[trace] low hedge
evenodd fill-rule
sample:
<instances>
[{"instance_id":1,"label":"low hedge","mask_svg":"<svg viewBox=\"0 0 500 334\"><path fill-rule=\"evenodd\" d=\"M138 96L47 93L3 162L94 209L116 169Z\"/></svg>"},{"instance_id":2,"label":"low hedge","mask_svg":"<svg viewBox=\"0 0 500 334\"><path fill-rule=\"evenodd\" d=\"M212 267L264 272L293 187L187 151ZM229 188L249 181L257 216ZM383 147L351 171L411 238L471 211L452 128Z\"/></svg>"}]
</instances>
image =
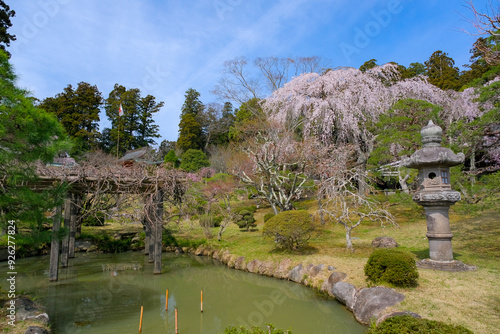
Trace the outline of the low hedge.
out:
<instances>
[{"instance_id":1,"label":"low hedge","mask_svg":"<svg viewBox=\"0 0 500 334\"><path fill-rule=\"evenodd\" d=\"M304 210L295 210L291 211L284 211L269 219L265 224L263 230L263 237L273 239L277 246L289 250L293 250L299 247L306 245L314 229L314 223L310 214Z\"/></svg>"},{"instance_id":2,"label":"low hedge","mask_svg":"<svg viewBox=\"0 0 500 334\"><path fill-rule=\"evenodd\" d=\"M369 258L367 263L364 268L365 275L367 276L367 280L377 284L385 282L400 287L416 286L419 275L413 255L409 252L397 249L380 249L374 251Z\"/></svg>"},{"instance_id":3,"label":"low hedge","mask_svg":"<svg viewBox=\"0 0 500 334\"><path fill-rule=\"evenodd\" d=\"M473 332L462 326L457 326L437 321L425 319L418 319L408 315L401 315L388 318L379 325L369 329L364 334L473 334Z\"/></svg>"}]
</instances>

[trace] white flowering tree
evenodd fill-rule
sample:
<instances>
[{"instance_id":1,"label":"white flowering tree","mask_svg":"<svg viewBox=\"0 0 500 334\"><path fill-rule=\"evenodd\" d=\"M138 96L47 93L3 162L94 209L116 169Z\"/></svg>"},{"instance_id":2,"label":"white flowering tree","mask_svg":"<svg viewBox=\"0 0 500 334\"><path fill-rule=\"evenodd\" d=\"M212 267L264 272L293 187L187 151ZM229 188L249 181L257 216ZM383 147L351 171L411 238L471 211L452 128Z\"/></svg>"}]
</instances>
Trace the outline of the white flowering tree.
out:
<instances>
[{"instance_id":1,"label":"white flowering tree","mask_svg":"<svg viewBox=\"0 0 500 334\"><path fill-rule=\"evenodd\" d=\"M261 133L244 149L249 158L233 172L260 197L265 199L271 206L275 214L293 209L293 202L298 200L302 197L307 186L311 184L308 174L308 169L314 160L314 154L317 144L314 140L295 140L293 132L283 130L270 124L265 134Z\"/></svg>"},{"instance_id":2,"label":"white flowering tree","mask_svg":"<svg viewBox=\"0 0 500 334\"><path fill-rule=\"evenodd\" d=\"M357 183L360 193L366 192L365 172L368 159L374 148L375 135L373 129L380 116L400 100L409 98L423 100L442 107L441 119L448 125L459 116L476 117L480 112L473 100L475 96L473 90L469 89L463 92L444 91L428 83L423 76L400 81L398 75L397 68L393 63L363 71L352 68L343 68L327 71L321 74L315 73L304 74L294 79L272 94L263 105L270 118L282 124L301 124L305 136L314 136L325 144L352 145L356 153L355 157L357 166Z\"/></svg>"}]
</instances>

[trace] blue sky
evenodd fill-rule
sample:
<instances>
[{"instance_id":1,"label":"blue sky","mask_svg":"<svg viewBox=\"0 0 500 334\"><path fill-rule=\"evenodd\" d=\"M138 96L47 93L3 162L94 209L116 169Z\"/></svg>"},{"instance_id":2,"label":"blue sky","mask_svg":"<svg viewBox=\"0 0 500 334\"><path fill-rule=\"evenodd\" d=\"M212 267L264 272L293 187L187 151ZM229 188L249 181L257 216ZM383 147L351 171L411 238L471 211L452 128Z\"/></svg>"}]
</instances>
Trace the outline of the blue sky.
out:
<instances>
[{"instance_id":1,"label":"blue sky","mask_svg":"<svg viewBox=\"0 0 500 334\"><path fill-rule=\"evenodd\" d=\"M368 59L377 59L379 64L394 61L406 66L413 62L425 62L436 49L447 52L459 67L469 62L469 50L477 37L466 34L460 30L472 28L462 15L471 16L463 0L379 0L198 0L11 0L6 1L16 13L10 33L17 35L17 40L11 44L12 62L19 77L18 85L29 90L38 99L55 96L69 84L76 86L81 80L97 86L106 99L116 82L128 88L139 88L143 96L150 94L166 104L154 119L160 127L161 139L177 140L179 116L186 89L193 88L200 92L202 102L206 104L218 100L210 93L219 78L224 61L242 56L249 58L268 56L288 57L303 56L319 56L329 59L331 67L344 66L358 67ZM474 0L476 8L486 10L490 0ZM109 125L103 114L101 127Z\"/></svg>"}]
</instances>

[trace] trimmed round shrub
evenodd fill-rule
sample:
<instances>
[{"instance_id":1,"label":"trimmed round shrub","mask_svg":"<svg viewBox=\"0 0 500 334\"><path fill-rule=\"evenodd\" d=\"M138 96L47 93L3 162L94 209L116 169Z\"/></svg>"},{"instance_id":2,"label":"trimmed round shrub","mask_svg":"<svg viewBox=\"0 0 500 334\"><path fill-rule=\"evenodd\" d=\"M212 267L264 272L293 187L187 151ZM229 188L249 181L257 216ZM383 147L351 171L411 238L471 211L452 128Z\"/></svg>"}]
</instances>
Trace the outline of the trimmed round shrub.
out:
<instances>
[{"instance_id":1,"label":"trimmed round shrub","mask_svg":"<svg viewBox=\"0 0 500 334\"><path fill-rule=\"evenodd\" d=\"M294 250L301 246L305 245L311 236L312 232L314 229L314 223L311 215L305 210L296 210L292 211L285 211L278 214L268 220L265 224L263 230L263 237L273 239L278 247L284 248L290 250Z\"/></svg>"},{"instance_id":2,"label":"trimmed round shrub","mask_svg":"<svg viewBox=\"0 0 500 334\"><path fill-rule=\"evenodd\" d=\"M264 215L264 222L266 222L270 219L276 215L273 213L268 213Z\"/></svg>"},{"instance_id":3,"label":"trimmed round shrub","mask_svg":"<svg viewBox=\"0 0 500 334\"><path fill-rule=\"evenodd\" d=\"M367 276L367 280L371 281L376 284L384 282L392 284L396 286L403 287L415 286L419 275L413 255L409 252L398 249L380 249L374 251L369 258L367 263L364 268L365 275Z\"/></svg>"},{"instance_id":4,"label":"trimmed round shrub","mask_svg":"<svg viewBox=\"0 0 500 334\"><path fill-rule=\"evenodd\" d=\"M366 334L473 334L473 332L462 326L456 326L438 321L436 321L425 319L417 319L409 315L398 316L390 317L374 328L367 330Z\"/></svg>"}]
</instances>

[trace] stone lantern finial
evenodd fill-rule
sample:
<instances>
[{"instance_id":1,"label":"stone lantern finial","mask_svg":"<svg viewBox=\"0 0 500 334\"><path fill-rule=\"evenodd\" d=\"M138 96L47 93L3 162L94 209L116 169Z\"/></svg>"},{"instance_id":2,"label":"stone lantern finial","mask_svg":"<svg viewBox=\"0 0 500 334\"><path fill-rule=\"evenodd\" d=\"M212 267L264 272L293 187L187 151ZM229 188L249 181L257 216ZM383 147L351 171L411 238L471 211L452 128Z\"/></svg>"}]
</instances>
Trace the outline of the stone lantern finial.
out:
<instances>
[{"instance_id":1,"label":"stone lantern finial","mask_svg":"<svg viewBox=\"0 0 500 334\"><path fill-rule=\"evenodd\" d=\"M430 120L427 125L428 126L423 127L420 133L421 133L422 142L424 145L424 147L432 147L441 146L442 134L442 128L437 125L436 125Z\"/></svg>"}]
</instances>

